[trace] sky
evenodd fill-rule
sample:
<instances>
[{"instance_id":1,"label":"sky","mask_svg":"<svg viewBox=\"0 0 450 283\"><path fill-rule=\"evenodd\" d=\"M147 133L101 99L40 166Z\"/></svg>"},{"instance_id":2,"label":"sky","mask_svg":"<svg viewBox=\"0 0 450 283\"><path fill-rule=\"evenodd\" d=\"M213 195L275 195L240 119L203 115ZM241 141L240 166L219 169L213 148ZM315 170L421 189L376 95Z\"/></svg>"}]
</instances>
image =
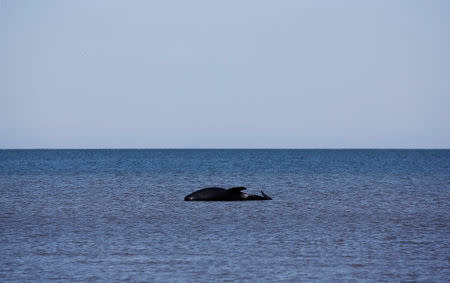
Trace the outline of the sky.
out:
<instances>
[{"instance_id":1,"label":"sky","mask_svg":"<svg viewBox=\"0 0 450 283\"><path fill-rule=\"evenodd\" d=\"M445 0L289 1L195 1L88 1L0 0L0 149L15 148L450 148L450 1Z\"/></svg>"}]
</instances>

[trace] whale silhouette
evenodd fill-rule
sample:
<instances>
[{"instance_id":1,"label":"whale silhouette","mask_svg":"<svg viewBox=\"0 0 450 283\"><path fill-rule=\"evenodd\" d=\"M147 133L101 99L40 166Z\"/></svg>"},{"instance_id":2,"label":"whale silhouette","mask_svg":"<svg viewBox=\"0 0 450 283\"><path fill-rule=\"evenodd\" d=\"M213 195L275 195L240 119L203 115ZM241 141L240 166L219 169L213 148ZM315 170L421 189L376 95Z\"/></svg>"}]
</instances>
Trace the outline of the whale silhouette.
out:
<instances>
[{"instance_id":1,"label":"whale silhouette","mask_svg":"<svg viewBox=\"0 0 450 283\"><path fill-rule=\"evenodd\" d=\"M201 189L192 193L188 195L183 199L186 201L238 201L261 200L269 200L273 199L268 196L261 190L262 196L243 193L242 191L247 189L244 187L234 187L227 189L216 187L211 187L207 188Z\"/></svg>"}]
</instances>

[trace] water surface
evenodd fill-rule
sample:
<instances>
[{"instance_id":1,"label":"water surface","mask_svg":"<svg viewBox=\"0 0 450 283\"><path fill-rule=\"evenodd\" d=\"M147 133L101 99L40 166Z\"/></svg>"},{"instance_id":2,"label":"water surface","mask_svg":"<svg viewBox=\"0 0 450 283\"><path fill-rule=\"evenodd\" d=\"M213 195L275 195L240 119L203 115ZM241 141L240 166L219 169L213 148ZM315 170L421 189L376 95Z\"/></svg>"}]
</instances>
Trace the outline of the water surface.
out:
<instances>
[{"instance_id":1,"label":"water surface","mask_svg":"<svg viewBox=\"0 0 450 283\"><path fill-rule=\"evenodd\" d=\"M450 276L449 264L450 256L450 150L0 150L0 281L149 281L171 282L184 281L274 281L347 280L392 281L447 281ZM272 197L273 201L233 202L183 202L184 195L206 186L242 186L248 187L247 193L258 193L262 190Z\"/></svg>"}]
</instances>

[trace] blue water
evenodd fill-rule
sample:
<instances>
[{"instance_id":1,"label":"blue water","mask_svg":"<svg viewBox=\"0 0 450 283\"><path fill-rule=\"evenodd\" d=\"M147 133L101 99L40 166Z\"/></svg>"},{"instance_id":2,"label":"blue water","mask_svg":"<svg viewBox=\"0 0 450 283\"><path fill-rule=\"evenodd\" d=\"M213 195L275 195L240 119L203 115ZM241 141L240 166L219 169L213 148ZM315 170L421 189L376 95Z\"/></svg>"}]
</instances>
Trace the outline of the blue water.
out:
<instances>
[{"instance_id":1,"label":"blue water","mask_svg":"<svg viewBox=\"0 0 450 283\"><path fill-rule=\"evenodd\" d=\"M450 277L450 150L17 150L0 150L0 281L127 281L136 282L291 281L365 280L372 281L447 281ZM242 186L248 187L247 193L258 193L262 189L273 201L231 202L183 202L184 195L206 186Z\"/></svg>"}]
</instances>

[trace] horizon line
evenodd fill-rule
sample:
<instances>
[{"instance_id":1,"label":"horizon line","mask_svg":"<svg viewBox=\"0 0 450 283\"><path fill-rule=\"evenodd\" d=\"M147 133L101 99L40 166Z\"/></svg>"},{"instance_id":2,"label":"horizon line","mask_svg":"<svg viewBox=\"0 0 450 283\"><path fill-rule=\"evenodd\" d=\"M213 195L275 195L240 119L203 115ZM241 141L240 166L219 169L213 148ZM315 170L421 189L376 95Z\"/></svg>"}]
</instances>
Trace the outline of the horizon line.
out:
<instances>
[{"instance_id":1,"label":"horizon line","mask_svg":"<svg viewBox=\"0 0 450 283\"><path fill-rule=\"evenodd\" d=\"M304 148L298 147L88 147L84 148L68 147L31 147L27 148L0 148L0 150L450 150L450 148L441 147L432 148L410 147L302 147Z\"/></svg>"}]
</instances>

